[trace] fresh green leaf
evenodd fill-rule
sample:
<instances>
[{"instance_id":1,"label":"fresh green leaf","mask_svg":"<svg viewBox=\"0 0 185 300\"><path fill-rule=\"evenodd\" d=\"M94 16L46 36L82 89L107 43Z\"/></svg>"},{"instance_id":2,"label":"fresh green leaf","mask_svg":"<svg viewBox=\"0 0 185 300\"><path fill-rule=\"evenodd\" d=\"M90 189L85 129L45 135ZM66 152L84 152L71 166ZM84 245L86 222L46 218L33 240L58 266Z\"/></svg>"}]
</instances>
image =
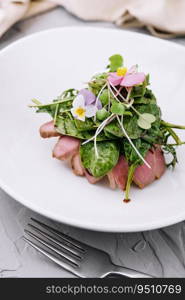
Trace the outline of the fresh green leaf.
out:
<instances>
[{"instance_id":1,"label":"fresh green leaf","mask_svg":"<svg viewBox=\"0 0 185 300\"><path fill-rule=\"evenodd\" d=\"M96 156L93 142L90 142L84 145L81 145L80 150L80 154L82 163L85 168L95 177L100 177L106 175L116 164L118 160L119 156L119 148L117 143L112 141L106 141L108 142L103 141L105 142L97 142L98 157Z\"/></svg>"},{"instance_id":2,"label":"fresh green leaf","mask_svg":"<svg viewBox=\"0 0 185 300\"><path fill-rule=\"evenodd\" d=\"M144 113L148 113L154 115L156 117L156 121L161 120L161 111L159 107L160 106L158 106L155 104L149 104L147 105L135 105L135 107L138 111L138 112L142 114Z\"/></svg>"},{"instance_id":3,"label":"fresh green leaf","mask_svg":"<svg viewBox=\"0 0 185 300\"><path fill-rule=\"evenodd\" d=\"M124 112L124 116L133 116L133 114L129 111L127 110Z\"/></svg>"},{"instance_id":4,"label":"fresh green leaf","mask_svg":"<svg viewBox=\"0 0 185 300\"><path fill-rule=\"evenodd\" d=\"M123 57L121 55L117 54L113 55L109 58L110 63L108 67L109 67L110 72L115 72L118 68L123 66Z\"/></svg>"},{"instance_id":5,"label":"fresh green leaf","mask_svg":"<svg viewBox=\"0 0 185 300\"><path fill-rule=\"evenodd\" d=\"M172 159L168 164L167 162L167 167L173 166L172 167L172 168L176 168L175 167L178 162L177 158L177 154L174 146L170 145L166 145L162 147L164 152L166 152L166 154L170 154L172 155Z\"/></svg>"},{"instance_id":6,"label":"fresh green leaf","mask_svg":"<svg viewBox=\"0 0 185 300\"><path fill-rule=\"evenodd\" d=\"M47 104L49 105L44 105L36 107L36 113L48 113L53 119L55 114L57 104L55 105L51 105Z\"/></svg>"},{"instance_id":7,"label":"fresh green leaf","mask_svg":"<svg viewBox=\"0 0 185 300\"><path fill-rule=\"evenodd\" d=\"M65 99L58 101L56 98L52 103L48 104L37 104L37 106L35 106L37 114L38 113L48 113L53 118L54 118L56 110L57 107L57 115L60 115L66 112L66 111L70 111L70 110L72 106L72 101L74 100Z\"/></svg>"},{"instance_id":8,"label":"fresh green leaf","mask_svg":"<svg viewBox=\"0 0 185 300\"><path fill-rule=\"evenodd\" d=\"M138 156L138 155L131 145L128 140L124 139L122 142L122 152L124 155L126 159L129 163L130 164L134 164L138 165L143 163L143 162ZM137 140L133 140L133 142L137 149L143 157L145 157L148 151L151 147L151 145L150 144L146 142L141 140L142 139L135 139Z\"/></svg>"},{"instance_id":9,"label":"fresh green leaf","mask_svg":"<svg viewBox=\"0 0 185 300\"><path fill-rule=\"evenodd\" d=\"M120 138L124 136L124 135L117 121L118 120L115 120L113 121L107 125L105 126L104 131L107 136L108 133L108 135L110 134L116 137Z\"/></svg>"},{"instance_id":10,"label":"fresh green leaf","mask_svg":"<svg viewBox=\"0 0 185 300\"><path fill-rule=\"evenodd\" d=\"M96 78L94 79L89 82L88 83L89 90L97 96L99 93L101 89L105 84L106 83L106 79L102 78Z\"/></svg>"},{"instance_id":11,"label":"fresh green leaf","mask_svg":"<svg viewBox=\"0 0 185 300\"><path fill-rule=\"evenodd\" d=\"M99 110L98 110L96 114L97 119L101 121L105 120L108 116L109 118L110 113L104 108L103 108Z\"/></svg>"},{"instance_id":12,"label":"fresh green leaf","mask_svg":"<svg viewBox=\"0 0 185 300\"><path fill-rule=\"evenodd\" d=\"M102 72L104 73L97 73L90 79L92 80L96 80L103 79L103 80L107 79L107 75L108 77L107 72Z\"/></svg>"},{"instance_id":13,"label":"fresh green leaf","mask_svg":"<svg viewBox=\"0 0 185 300\"><path fill-rule=\"evenodd\" d=\"M144 85L145 83L145 87L146 86L150 85L150 74L147 74L145 78Z\"/></svg>"},{"instance_id":14,"label":"fresh green leaf","mask_svg":"<svg viewBox=\"0 0 185 300\"><path fill-rule=\"evenodd\" d=\"M142 118L151 123L155 122L156 121L156 117L153 115L149 113L143 113L142 115L141 113L141 118Z\"/></svg>"},{"instance_id":15,"label":"fresh green leaf","mask_svg":"<svg viewBox=\"0 0 185 300\"><path fill-rule=\"evenodd\" d=\"M56 119L56 123L55 124L57 132L61 133L62 135L66 135L78 138L83 140L87 140L93 137L95 133L95 130L86 130L79 130L76 125L75 121L77 121L72 118L72 115L70 118L70 115L63 114L62 116L58 116ZM98 135L97 140L98 141L110 140L110 138L105 135L104 132L102 132Z\"/></svg>"},{"instance_id":16,"label":"fresh green leaf","mask_svg":"<svg viewBox=\"0 0 185 300\"><path fill-rule=\"evenodd\" d=\"M109 101L109 94L108 89L104 89L99 98L99 99L101 102L103 106L107 105Z\"/></svg>"},{"instance_id":17,"label":"fresh green leaf","mask_svg":"<svg viewBox=\"0 0 185 300\"><path fill-rule=\"evenodd\" d=\"M137 124L138 122L139 127L143 129L149 129L151 128L151 124L156 121L156 120L155 116L149 113L142 113L144 114L140 114L139 118Z\"/></svg>"},{"instance_id":18,"label":"fresh green leaf","mask_svg":"<svg viewBox=\"0 0 185 300\"><path fill-rule=\"evenodd\" d=\"M125 106L120 102L114 102L111 107L111 112L118 115L123 115L125 111Z\"/></svg>"},{"instance_id":19,"label":"fresh green leaf","mask_svg":"<svg viewBox=\"0 0 185 300\"><path fill-rule=\"evenodd\" d=\"M123 125L127 133L131 139L135 139L139 138L142 134L142 129L138 126L137 121L138 118L136 114L132 116L133 117L125 115L123 119ZM123 131L122 131L118 122L116 121L118 120L115 120L113 121L107 125L106 126L104 129L105 134L107 134L107 133L115 136L119 138L124 137Z\"/></svg>"},{"instance_id":20,"label":"fresh green leaf","mask_svg":"<svg viewBox=\"0 0 185 300\"><path fill-rule=\"evenodd\" d=\"M71 88L66 90L58 97L59 98L56 100L60 100L66 98L74 97L78 94L78 90L74 89L75 88Z\"/></svg>"},{"instance_id":21,"label":"fresh green leaf","mask_svg":"<svg viewBox=\"0 0 185 300\"><path fill-rule=\"evenodd\" d=\"M123 121L123 125L127 133L131 139L135 139L139 138L142 134L142 129L138 126L137 122L138 118L139 117L135 114L134 113L132 117L128 116L124 116Z\"/></svg>"},{"instance_id":22,"label":"fresh green leaf","mask_svg":"<svg viewBox=\"0 0 185 300\"><path fill-rule=\"evenodd\" d=\"M154 98L150 99L152 98L148 98L144 96L142 97L134 98L134 103L137 104L147 104L145 105L150 104L156 104L156 99Z\"/></svg>"},{"instance_id":23,"label":"fresh green leaf","mask_svg":"<svg viewBox=\"0 0 185 300\"><path fill-rule=\"evenodd\" d=\"M42 105L42 103L38 100L34 98L33 100L32 98L32 102L36 104L37 105Z\"/></svg>"},{"instance_id":24,"label":"fresh green leaf","mask_svg":"<svg viewBox=\"0 0 185 300\"><path fill-rule=\"evenodd\" d=\"M72 108L72 104L73 100L70 100L60 103L59 108L59 110L58 110L61 115L62 113L68 111Z\"/></svg>"},{"instance_id":25,"label":"fresh green leaf","mask_svg":"<svg viewBox=\"0 0 185 300\"><path fill-rule=\"evenodd\" d=\"M76 119L74 119L74 121L78 131L84 131L91 130L95 130L97 126L95 124L92 119L88 118L86 118L84 123L83 121Z\"/></svg>"},{"instance_id":26,"label":"fresh green leaf","mask_svg":"<svg viewBox=\"0 0 185 300\"><path fill-rule=\"evenodd\" d=\"M107 140L115 140L118 138L116 136L107 131L104 131L104 133L107 138Z\"/></svg>"},{"instance_id":27,"label":"fresh green leaf","mask_svg":"<svg viewBox=\"0 0 185 300\"><path fill-rule=\"evenodd\" d=\"M145 91L144 96L141 92L140 97L139 94L134 94L136 95L132 97L134 97L134 103L137 104L156 104L156 98L154 94L153 94L151 90L146 88Z\"/></svg>"},{"instance_id":28,"label":"fresh green leaf","mask_svg":"<svg viewBox=\"0 0 185 300\"><path fill-rule=\"evenodd\" d=\"M134 86L132 89L130 97L132 98L143 97L146 91L146 87L142 84L143 85Z\"/></svg>"}]
</instances>

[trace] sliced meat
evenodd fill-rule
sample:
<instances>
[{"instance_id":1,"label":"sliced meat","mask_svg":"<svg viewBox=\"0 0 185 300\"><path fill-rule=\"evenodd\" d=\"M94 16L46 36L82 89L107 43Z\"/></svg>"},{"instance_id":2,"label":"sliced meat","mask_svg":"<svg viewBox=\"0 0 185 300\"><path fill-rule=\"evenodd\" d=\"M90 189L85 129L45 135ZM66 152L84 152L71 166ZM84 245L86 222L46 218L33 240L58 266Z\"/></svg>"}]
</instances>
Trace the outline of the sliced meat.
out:
<instances>
[{"instance_id":1,"label":"sliced meat","mask_svg":"<svg viewBox=\"0 0 185 300\"><path fill-rule=\"evenodd\" d=\"M79 152L80 140L69 136L63 136L61 137L60 137L53 150L53 157L54 157L60 160L66 160L70 158L74 155L78 153Z\"/></svg>"},{"instance_id":2,"label":"sliced meat","mask_svg":"<svg viewBox=\"0 0 185 300\"><path fill-rule=\"evenodd\" d=\"M79 176L83 176L85 174L83 165L82 165L79 153L75 154L71 159L71 166L73 171L75 175Z\"/></svg>"},{"instance_id":3,"label":"sliced meat","mask_svg":"<svg viewBox=\"0 0 185 300\"><path fill-rule=\"evenodd\" d=\"M166 165L164 155L162 150L160 146L156 146L156 148L154 152L155 158L154 172L156 179L159 179L164 173L166 169Z\"/></svg>"},{"instance_id":4,"label":"sliced meat","mask_svg":"<svg viewBox=\"0 0 185 300\"><path fill-rule=\"evenodd\" d=\"M156 178L160 178L164 172L166 168L163 153L160 147L158 145L157 147L150 150L148 152L145 158L145 159L149 164L151 167L151 169L149 168L144 164L141 164L143 165L137 167L134 174L133 181L141 188L143 188L154 181Z\"/></svg>"},{"instance_id":5,"label":"sliced meat","mask_svg":"<svg viewBox=\"0 0 185 300\"><path fill-rule=\"evenodd\" d=\"M48 122L44 124L40 127L40 133L41 137L46 138L59 136L62 134L59 134L56 130L54 126L54 122L53 121L49 121L51 122Z\"/></svg>"},{"instance_id":6,"label":"sliced meat","mask_svg":"<svg viewBox=\"0 0 185 300\"><path fill-rule=\"evenodd\" d=\"M107 172L108 181L109 179L109 184L111 189L115 189L117 186L114 176L114 175L112 171L111 170L108 174Z\"/></svg>"},{"instance_id":7,"label":"sliced meat","mask_svg":"<svg viewBox=\"0 0 185 300\"><path fill-rule=\"evenodd\" d=\"M155 163L155 159L154 152L150 150L149 150L145 158L145 159L149 164L152 167L150 168L144 164L141 165L136 168L134 175L133 180L136 184L137 185L142 189L143 188L154 181L155 179L154 169Z\"/></svg>"},{"instance_id":8,"label":"sliced meat","mask_svg":"<svg viewBox=\"0 0 185 300\"><path fill-rule=\"evenodd\" d=\"M120 156L120 157L117 164L116 165L112 170L113 175L116 183L119 188L123 190L125 189L127 180L128 172L128 163L124 157L122 156Z\"/></svg>"},{"instance_id":9,"label":"sliced meat","mask_svg":"<svg viewBox=\"0 0 185 300\"><path fill-rule=\"evenodd\" d=\"M90 174L87 170L84 170L85 174L86 177L89 183L94 184L102 179L104 177L95 177Z\"/></svg>"}]
</instances>

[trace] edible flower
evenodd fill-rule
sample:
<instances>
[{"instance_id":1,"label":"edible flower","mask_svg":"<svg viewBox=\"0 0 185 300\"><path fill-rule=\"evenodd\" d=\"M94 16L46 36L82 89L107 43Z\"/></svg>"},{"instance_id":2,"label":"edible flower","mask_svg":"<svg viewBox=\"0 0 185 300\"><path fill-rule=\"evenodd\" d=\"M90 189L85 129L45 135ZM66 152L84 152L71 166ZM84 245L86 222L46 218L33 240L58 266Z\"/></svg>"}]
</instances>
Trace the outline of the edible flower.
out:
<instances>
[{"instance_id":1,"label":"edible flower","mask_svg":"<svg viewBox=\"0 0 185 300\"><path fill-rule=\"evenodd\" d=\"M81 89L78 94L74 100L72 105L73 105L72 109L71 110L72 115L77 119L83 121L85 121L85 117L90 118L96 115L97 110L101 109L102 107L101 103L98 99L98 101L93 93L86 89Z\"/></svg>"},{"instance_id":2,"label":"edible flower","mask_svg":"<svg viewBox=\"0 0 185 300\"><path fill-rule=\"evenodd\" d=\"M137 72L137 65L133 65L127 72L127 70L124 66L124 68L119 68L118 67L117 72L109 73L108 80L111 85L116 86L118 85L126 87L131 87L137 85L141 83L145 80L145 74L142 72Z\"/></svg>"}]
</instances>

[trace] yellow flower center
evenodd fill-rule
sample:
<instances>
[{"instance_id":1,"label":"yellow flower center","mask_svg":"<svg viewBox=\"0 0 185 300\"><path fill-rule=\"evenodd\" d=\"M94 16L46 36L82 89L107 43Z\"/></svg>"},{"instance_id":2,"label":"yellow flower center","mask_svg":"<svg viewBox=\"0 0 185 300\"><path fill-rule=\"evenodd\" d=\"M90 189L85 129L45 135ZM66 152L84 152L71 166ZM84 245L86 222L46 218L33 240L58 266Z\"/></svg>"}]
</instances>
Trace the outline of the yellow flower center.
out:
<instances>
[{"instance_id":1,"label":"yellow flower center","mask_svg":"<svg viewBox=\"0 0 185 300\"><path fill-rule=\"evenodd\" d=\"M77 116L78 115L80 117L84 117L85 115L86 110L84 108L80 107L78 107L75 112Z\"/></svg>"},{"instance_id":2,"label":"yellow flower center","mask_svg":"<svg viewBox=\"0 0 185 300\"><path fill-rule=\"evenodd\" d=\"M127 72L127 68L125 67L120 68L122 67L118 68L116 73L117 73L118 76L124 76Z\"/></svg>"}]
</instances>

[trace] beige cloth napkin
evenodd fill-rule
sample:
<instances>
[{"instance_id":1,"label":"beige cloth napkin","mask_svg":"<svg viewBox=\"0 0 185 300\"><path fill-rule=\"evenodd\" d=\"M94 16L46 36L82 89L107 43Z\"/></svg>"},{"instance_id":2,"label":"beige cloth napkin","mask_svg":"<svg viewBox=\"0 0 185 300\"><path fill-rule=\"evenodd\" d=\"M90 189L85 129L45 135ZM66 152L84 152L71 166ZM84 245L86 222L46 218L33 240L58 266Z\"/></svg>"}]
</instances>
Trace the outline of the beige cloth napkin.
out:
<instances>
[{"instance_id":1,"label":"beige cloth napkin","mask_svg":"<svg viewBox=\"0 0 185 300\"><path fill-rule=\"evenodd\" d=\"M161 37L172 37L180 35L185 35L185 0L0 0L0 37L14 24L18 21L53 8L60 4L73 14L85 20L99 20L113 22L119 26L128 27L147 27L152 34Z\"/></svg>"}]
</instances>

